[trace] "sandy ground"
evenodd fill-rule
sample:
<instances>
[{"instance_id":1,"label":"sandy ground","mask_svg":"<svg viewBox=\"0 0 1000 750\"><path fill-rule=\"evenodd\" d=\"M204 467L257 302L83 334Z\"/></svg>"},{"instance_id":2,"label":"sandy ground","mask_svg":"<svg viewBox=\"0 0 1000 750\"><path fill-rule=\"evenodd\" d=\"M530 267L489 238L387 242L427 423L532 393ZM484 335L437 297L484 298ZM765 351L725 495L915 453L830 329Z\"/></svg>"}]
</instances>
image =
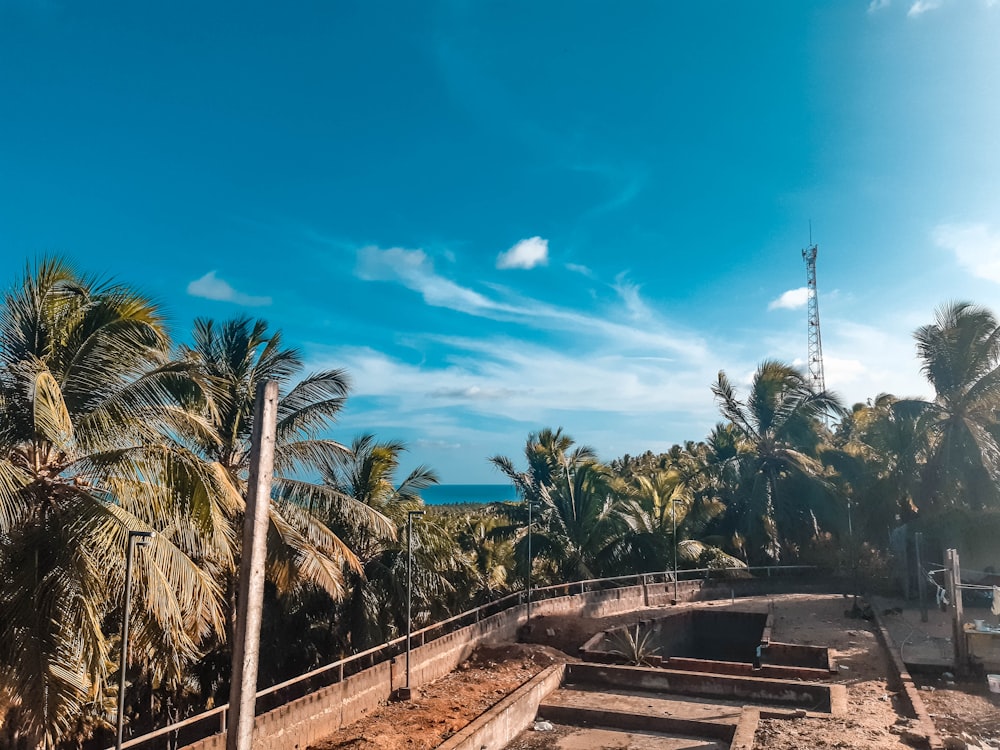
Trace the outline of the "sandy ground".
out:
<instances>
[{"instance_id":1,"label":"sandy ground","mask_svg":"<svg viewBox=\"0 0 1000 750\"><path fill-rule=\"evenodd\" d=\"M942 738L953 736L978 745L987 744L995 747L1000 745L1000 694L989 693L984 675L957 681L942 678L916 677L915 681L921 688L921 697Z\"/></svg>"},{"instance_id":2,"label":"sandy ground","mask_svg":"<svg viewBox=\"0 0 1000 750\"><path fill-rule=\"evenodd\" d=\"M927 622L922 621L919 607L905 600L880 598L875 601L883 614L883 620L916 682L921 689L920 695L942 738L956 737L974 745L1000 746L1000 695L989 693L985 675L976 675L957 680L950 676L938 676L953 664L952 615L950 611L943 612L932 606L927 609ZM996 621L984 608L965 608L966 622L981 617L995 625ZM937 674L931 674L928 669L938 667Z\"/></svg>"},{"instance_id":3,"label":"sandy ground","mask_svg":"<svg viewBox=\"0 0 1000 750\"><path fill-rule=\"evenodd\" d=\"M870 623L845 616L852 602L839 596L803 594L703 603L697 606L761 610L773 602L775 609L773 640L830 647L843 670L831 680L847 686L849 708L846 716L760 721L755 747L782 750L805 748L871 748L875 750L895 750L912 746L904 741L910 723L900 714L900 699L887 685L888 664ZM430 750L550 664L568 659L593 633L663 611L659 608L599 619L575 617L537 617L527 638L536 643L504 646L481 651L449 675L421 689L419 697L408 703L391 703L315 746L317 750L347 749L356 750ZM574 731L560 726L553 732L523 734L511 747L535 750L559 747ZM947 692L938 689L930 695Z\"/></svg>"},{"instance_id":4,"label":"sandy ground","mask_svg":"<svg viewBox=\"0 0 1000 750\"><path fill-rule=\"evenodd\" d=\"M477 650L472 657L448 675L420 688L416 697L408 702L391 702L312 747L318 750L431 750L539 672L552 664L567 661L567 656L549 647L525 644L510 644L502 646Z\"/></svg>"}]
</instances>

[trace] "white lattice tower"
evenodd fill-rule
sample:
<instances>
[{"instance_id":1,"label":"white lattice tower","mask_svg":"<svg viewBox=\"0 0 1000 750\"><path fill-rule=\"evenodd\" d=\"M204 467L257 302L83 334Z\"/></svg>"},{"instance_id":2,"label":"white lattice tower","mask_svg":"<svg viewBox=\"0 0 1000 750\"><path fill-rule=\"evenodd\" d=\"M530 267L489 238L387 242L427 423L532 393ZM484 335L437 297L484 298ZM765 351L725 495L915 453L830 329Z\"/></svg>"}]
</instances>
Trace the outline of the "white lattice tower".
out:
<instances>
[{"instance_id":1,"label":"white lattice tower","mask_svg":"<svg viewBox=\"0 0 1000 750\"><path fill-rule=\"evenodd\" d=\"M807 268L807 304L808 373L810 385L815 393L825 391L825 382L816 277L816 260L819 247L815 244L801 252Z\"/></svg>"}]
</instances>

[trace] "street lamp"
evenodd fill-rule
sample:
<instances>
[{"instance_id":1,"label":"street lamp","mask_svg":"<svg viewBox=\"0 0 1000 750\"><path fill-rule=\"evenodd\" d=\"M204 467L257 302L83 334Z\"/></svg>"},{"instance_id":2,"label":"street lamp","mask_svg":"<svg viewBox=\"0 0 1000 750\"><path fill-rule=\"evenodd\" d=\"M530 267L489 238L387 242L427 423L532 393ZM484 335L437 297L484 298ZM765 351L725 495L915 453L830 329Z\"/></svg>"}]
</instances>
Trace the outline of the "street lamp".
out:
<instances>
[{"instance_id":1,"label":"street lamp","mask_svg":"<svg viewBox=\"0 0 1000 750\"><path fill-rule=\"evenodd\" d=\"M413 518L424 515L424 511L411 510L407 512L407 609L406 632L406 678L405 691L407 699L410 693L411 636L412 588L412 526Z\"/></svg>"},{"instance_id":2,"label":"street lamp","mask_svg":"<svg viewBox=\"0 0 1000 750\"><path fill-rule=\"evenodd\" d=\"M674 604L678 603L678 569L677 556L678 542L676 532L675 500L671 498L672 533L673 541L673 564Z\"/></svg>"},{"instance_id":3,"label":"street lamp","mask_svg":"<svg viewBox=\"0 0 1000 750\"><path fill-rule=\"evenodd\" d=\"M117 719L116 750L121 750L123 735L123 728L126 674L128 651L129 623L132 576L134 547L147 547L150 543L154 532L129 530L128 535L126 559L125 587L121 642L120 680L118 696Z\"/></svg>"},{"instance_id":4,"label":"street lamp","mask_svg":"<svg viewBox=\"0 0 1000 750\"><path fill-rule=\"evenodd\" d=\"M531 609L532 566L532 553L531 549L532 533L532 509L537 507L536 501L526 499L528 512L527 531L527 573L526 596L526 627L530 625Z\"/></svg>"}]
</instances>

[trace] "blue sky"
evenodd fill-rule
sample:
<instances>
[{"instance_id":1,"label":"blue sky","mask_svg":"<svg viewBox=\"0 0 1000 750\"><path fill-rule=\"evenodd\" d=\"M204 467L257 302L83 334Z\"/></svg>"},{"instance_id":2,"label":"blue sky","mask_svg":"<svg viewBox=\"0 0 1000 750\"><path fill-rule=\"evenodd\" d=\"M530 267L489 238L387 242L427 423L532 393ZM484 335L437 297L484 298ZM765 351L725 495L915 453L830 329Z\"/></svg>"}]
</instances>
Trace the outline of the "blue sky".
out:
<instances>
[{"instance_id":1,"label":"blue sky","mask_svg":"<svg viewBox=\"0 0 1000 750\"><path fill-rule=\"evenodd\" d=\"M354 393L334 435L345 441L364 430L409 442L409 464L430 463L447 483L501 481L486 457L519 454L528 432L558 425L606 459L704 437L719 417L709 387L720 368L742 384L765 357L802 364L806 353L803 249L812 234L819 247L818 280L827 384L850 403L884 392L929 396L914 356L911 333L943 302L963 298L1000 310L1000 3L995 0L862 0L759 2L521 2L151 3L0 0L0 282L12 284L31 257L59 252L83 268L134 284L163 303L181 340L195 317L263 316L303 350L311 368L346 367Z\"/></svg>"}]
</instances>

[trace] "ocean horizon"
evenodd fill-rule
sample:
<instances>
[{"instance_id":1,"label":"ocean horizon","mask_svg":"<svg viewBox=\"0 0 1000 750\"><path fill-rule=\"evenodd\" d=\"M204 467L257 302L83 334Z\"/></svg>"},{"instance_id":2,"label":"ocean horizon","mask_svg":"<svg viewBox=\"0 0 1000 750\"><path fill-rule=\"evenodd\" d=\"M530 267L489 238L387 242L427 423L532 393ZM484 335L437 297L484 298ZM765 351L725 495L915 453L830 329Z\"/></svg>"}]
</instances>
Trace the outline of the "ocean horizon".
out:
<instances>
[{"instance_id":1,"label":"ocean horizon","mask_svg":"<svg viewBox=\"0 0 1000 750\"><path fill-rule=\"evenodd\" d=\"M420 493L425 503L429 505L466 504L487 504L496 502L513 501L519 499L513 485L507 484L441 484L429 487Z\"/></svg>"}]
</instances>

